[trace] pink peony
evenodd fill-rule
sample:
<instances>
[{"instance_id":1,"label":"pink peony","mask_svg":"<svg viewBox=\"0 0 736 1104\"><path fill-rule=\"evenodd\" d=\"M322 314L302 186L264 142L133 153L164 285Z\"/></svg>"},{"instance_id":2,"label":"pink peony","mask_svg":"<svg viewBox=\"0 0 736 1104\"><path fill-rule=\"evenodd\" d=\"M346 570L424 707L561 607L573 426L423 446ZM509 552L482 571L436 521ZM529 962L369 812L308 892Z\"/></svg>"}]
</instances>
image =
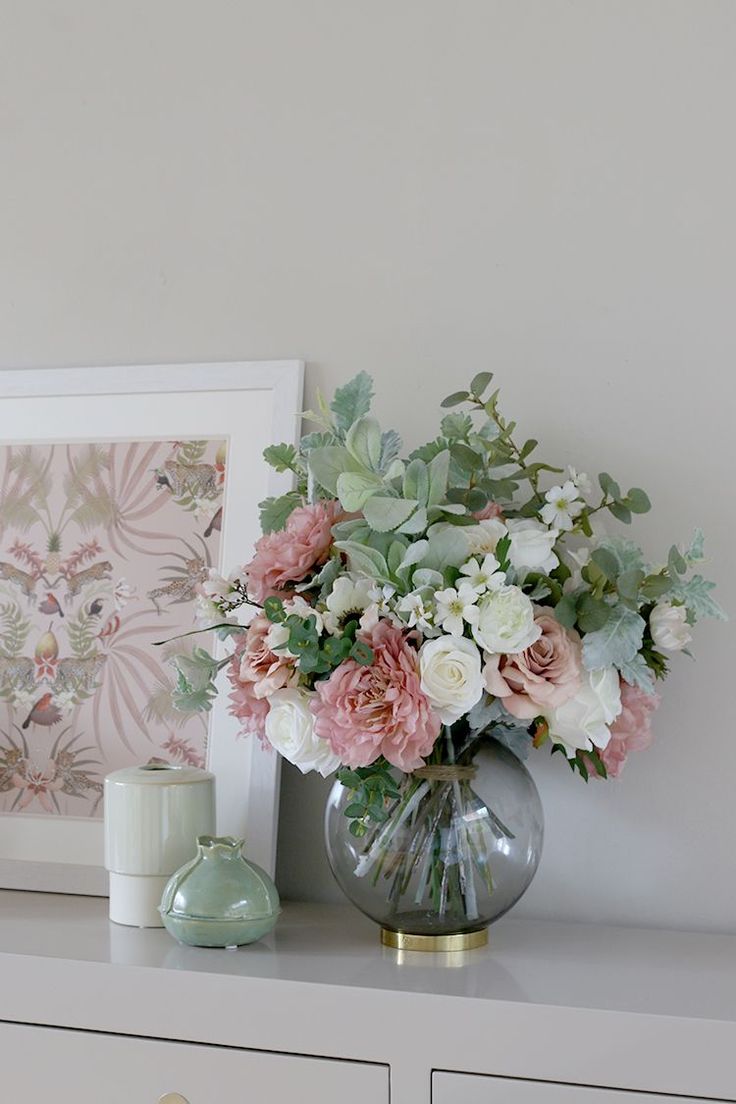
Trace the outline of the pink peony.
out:
<instances>
[{"instance_id":1,"label":"pink peony","mask_svg":"<svg viewBox=\"0 0 736 1104\"><path fill-rule=\"evenodd\" d=\"M658 693L648 694L639 688L621 680L622 711L610 728L611 736L606 747L598 752L610 778L617 778L621 773L629 752L643 750L651 744L654 738L651 729L652 715L662 701Z\"/></svg>"},{"instance_id":2,"label":"pink peony","mask_svg":"<svg viewBox=\"0 0 736 1104\"><path fill-rule=\"evenodd\" d=\"M230 702L229 712L241 722L241 733L248 735L257 735L262 742L266 742L265 723L270 707L267 699L256 697L253 680L241 680L240 675L248 633L244 633L236 638L234 651L227 667L227 676L232 688L229 698Z\"/></svg>"},{"instance_id":3,"label":"pink peony","mask_svg":"<svg viewBox=\"0 0 736 1104\"><path fill-rule=\"evenodd\" d=\"M333 750L348 767L368 766L381 755L405 773L417 769L432 749L440 731L440 720L433 712L421 688L417 652L408 642L405 634L388 620L382 620L364 638L374 651L374 663L366 667L351 659L338 666L330 677L316 684L317 697L312 702L316 734L329 742Z\"/></svg>"},{"instance_id":4,"label":"pink peony","mask_svg":"<svg viewBox=\"0 0 736 1104\"><path fill-rule=\"evenodd\" d=\"M557 708L573 697L579 689L581 680L581 646L578 634L563 627L552 614L539 608L535 616L535 622L543 634L531 645L519 654L509 655L486 655L484 677L488 690L500 699L505 709L518 719L531 720L550 709Z\"/></svg>"},{"instance_id":5,"label":"pink peony","mask_svg":"<svg viewBox=\"0 0 736 1104\"><path fill-rule=\"evenodd\" d=\"M256 543L254 556L245 569L248 581L248 594L254 602L261 603L268 597L281 591L288 583L301 581L314 568L327 560L333 539L331 529L343 512L339 502L335 500L322 500L313 504L297 508L291 513L283 530L264 534Z\"/></svg>"}]
</instances>

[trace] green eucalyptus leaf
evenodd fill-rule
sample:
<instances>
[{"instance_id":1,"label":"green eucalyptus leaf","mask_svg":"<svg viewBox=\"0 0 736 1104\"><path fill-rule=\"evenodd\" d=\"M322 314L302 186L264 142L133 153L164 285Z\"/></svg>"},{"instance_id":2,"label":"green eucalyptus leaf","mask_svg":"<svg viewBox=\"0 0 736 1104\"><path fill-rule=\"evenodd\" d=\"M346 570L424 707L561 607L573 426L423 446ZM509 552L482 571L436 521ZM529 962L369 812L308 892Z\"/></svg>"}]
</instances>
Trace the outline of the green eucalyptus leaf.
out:
<instances>
[{"instance_id":1,"label":"green eucalyptus leaf","mask_svg":"<svg viewBox=\"0 0 736 1104\"><path fill-rule=\"evenodd\" d=\"M617 559L611 551L604 547L599 547L592 552L591 559L600 569L605 577L611 582L615 582L619 573L619 564Z\"/></svg>"},{"instance_id":2,"label":"green eucalyptus leaf","mask_svg":"<svg viewBox=\"0 0 736 1104\"><path fill-rule=\"evenodd\" d=\"M467 445L460 442L453 442L450 446L450 453L452 458L462 471L468 474L472 474L480 469L484 466L484 458Z\"/></svg>"},{"instance_id":3,"label":"green eucalyptus leaf","mask_svg":"<svg viewBox=\"0 0 736 1104\"><path fill-rule=\"evenodd\" d=\"M647 494L640 488L631 488L626 497L626 504L632 513L641 514L648 512L651 508L651 503Z\"/></svg>"},{"instance_id":4,"label":"green eucalyptus leaf","mask_svg":"<svg viewBox=\"0 0 736 1104\"><path fill-rule=\"evenodd\" d=\"M475 398L480 399L487 388L490 384L493 378L493 372L485 371L476 374L470 384L470 391Z\"/></svg>"},{"instance_id":5,"label":"green eucalyptus leaf","mask_svg":"<svg viewBox=\"0 0 736 1104\"><path fill-rule=\"evenodd\" d=\"M621 499L621 490L619 484L607 473L603 472L598 476L599 484L603 493L615 500Z\"/></svg>"},{"instance_id":6,"label":"green eucalyptus leaf","mask_svg":"<svg viewBox=\"0 0 736 1104\"><path fill-rule=\"evenodd\" d=\"M577 605L577 623L583 633L593 633L604 628L608 621L611 613L611 608L606 602L595 598L590 593L585 593L580 596Z\"/></svg>"},{"instance_id":7,"label":"green eucalyptus leaf","mask_svg":"<svg viewBox=\"0 0 736 1104\"><path fill-rule=\"evenodd\" d=\"M672 580L668 573L662 572L655 574L651 574L645 577L641 585L640 589L642 597L648 600L656 601L669 592L672 586Z\"/></svg>"},{"instance_id":8,"label":"green eucalyptus leaf","mask_svg":"<svg viewBox=\"0 0 736 1104\"><path fill-rule=\"evenodd\" d=\"M453 393L445 398L440 404L442 408L449 408L460 404L471 398L469 391L459 391Z\"/></svg>"},{"instance_id":9,"label":"green eucalyptus leaf","mask_svg":"<svg viewBox=\"0 0 736 1104\"><path fill-rule=\"evenodd\" d=\"M632 514L630 509L621 502L615 502L610 504L608 508L611 514L624 524L630 524L632 519Z\"/></svg>"}]
</instances>

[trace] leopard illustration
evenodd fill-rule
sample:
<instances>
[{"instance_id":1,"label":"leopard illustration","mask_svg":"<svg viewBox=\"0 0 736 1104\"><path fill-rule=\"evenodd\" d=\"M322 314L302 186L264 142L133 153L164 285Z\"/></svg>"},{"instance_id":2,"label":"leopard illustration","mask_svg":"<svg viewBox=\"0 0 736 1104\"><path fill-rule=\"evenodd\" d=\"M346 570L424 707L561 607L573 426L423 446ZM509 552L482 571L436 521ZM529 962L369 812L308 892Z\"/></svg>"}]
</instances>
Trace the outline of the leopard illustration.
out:
<instances>
[{"instance_id":1,"label":"leopard illustration","mask_svg":"<svg viewBox=\"0 0 736 1104\"><path fill-rule=\"evenodd\" d=\"M34 597L37 581L37 577L26 572L7 562L0 562L0 579L7 581L14 584L19 587L28 598Z\"/></svg>"},{"instance_id":2,"label":"leopard illustration","mask_svg":"<svg viewBox=\"0 0 736 1104\"><path fill-rule=\"evenodd\" d=\"M108 561L100 561L85 569L69 576L67 580L67 591L66 600L70 601L79 594L82 589L91 582L98 581L109 578L113 568L112 564Z\"/></svg>"},{"instance_id":3,"label":"leopard illustration","mask_svg":"<svg viewBox=\"0 0 736 1104\"><path fill-rule=\"evenodd\" d=\"M17 690L28 690L34 687L34 663L30 657L22 656L10 656L0 655L0 686Z\"/></svg>"},{"instance_id":4,"label":"leopard illustration","mask_svg":"<svg viewBox=\"0 0 736 1104\"><path fill-rule=\"evenodd\" d=\"M184 602L193 600L196 595L196 587L207 578L208 569L204 561L198 557L184 561L185 574L149 591L146 596L152 600L158 609L158 603L157 599L166 597L171 598L173 602Z\"/></svg>"},{"instance_id":5,"label":"leopard illustration","mask_svg":"<svg viewBox=\"0 0 736 1104\"><path fill-rule=\"evenodd\" d=\"M53 687L53 693L59 693L70 692L75 693L79 691L90 693L97 686L97 680L106 660L105 655L98 654L82 658L68 657L61 660L58 665Z\"/></svg>"},{"instance_id":6,"label":"leopard illustration","mask_svg":"<svg viewBox=\"0 0 736 1104\"><path fill-rule=\"evenodd\" d=\"M166 462L162 469L156 469L156 482L159 487L167 486L175 498L188 494L193 498L215 498L219 492L218 483L218 473L215 465L205 464L186 465L172 460Z\"/></svg>"}]
</instances>

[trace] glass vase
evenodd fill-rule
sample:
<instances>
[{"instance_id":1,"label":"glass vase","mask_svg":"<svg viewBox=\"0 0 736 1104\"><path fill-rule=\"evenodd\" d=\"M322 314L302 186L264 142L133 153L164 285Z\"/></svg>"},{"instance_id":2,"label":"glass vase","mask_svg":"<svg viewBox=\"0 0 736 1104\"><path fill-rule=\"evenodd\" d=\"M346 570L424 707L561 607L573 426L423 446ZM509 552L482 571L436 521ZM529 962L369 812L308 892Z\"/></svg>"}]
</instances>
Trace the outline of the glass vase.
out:
<instances>
[{"instance_id":1,"label":"glass vase","mask_svg":"<svg viewBox=\"0 0 736 1104\"><path fill-rule=\"evenodd\" d=\"M325 820L327 852L332 871L343 892L357 908L381 926L383 943L406 949L447 950L479 946L487 942L487 927L514 906L531 883L540 859L543 837L543 811L534 780L520 760L496 740L484 737L454 763L451 740L447 754L411 774L396 773L394 796L384 797L380 817L374 821L368 814L358 826L344 813L355 804L355 793L337 781L328 797Z\"/></svg>"}]
</instances>

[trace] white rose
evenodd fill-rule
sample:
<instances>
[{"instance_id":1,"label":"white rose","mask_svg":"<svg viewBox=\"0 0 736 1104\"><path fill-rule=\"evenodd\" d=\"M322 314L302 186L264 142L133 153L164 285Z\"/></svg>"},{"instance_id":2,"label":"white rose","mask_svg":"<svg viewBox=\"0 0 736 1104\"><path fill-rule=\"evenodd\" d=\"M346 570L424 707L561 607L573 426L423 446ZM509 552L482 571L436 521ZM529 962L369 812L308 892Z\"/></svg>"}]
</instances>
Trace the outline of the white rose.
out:
<instances>
[{"instance_id":1,"label":"white rose","mask_svg":"<svg viewBox=\"0 0 736 1104\"><path fill-rule=\"evenodd\" d=\"M686 647L693 638L687 623L687 612L685 606L674 606L667 602L661 602L656 605L650 614L649 623L652 639L656 647L669 651L679 651Z\"/></svg>"},{"instance_id":2,"label":"white rose","mask_svg":"<svg viewBox=\"0 0 736 1104\"><path fill-rule=\"evenodd\" d=\"M314 719L309 704L313 693L297 689L281 689L270 696L270 709L265 722L266 737L277 752L294 765L304 774L316 770L325 778L341 765L341 759L334 754L329 744L314 733Z\"/></svg>"},{"instance_id":3,"label":"white rose","mask_svg":"<svg viewBox=\"0 0 736 1104\"><path fill-rule=\"evenodd\" d=\"M422 689L443 724L452 724L472 708L480 698L484 689L481 671L481 661L478 649L473 642L463 637L446 635L436 639L426 641L419 650L419 661Z\"/></svg>"},{"instance_id":4,"label":"white rose","mask_svg":"<svg viewBox=\"0 0 736 1104\"><path fill-rule=\"evenodd\" d=\"M559 565L559 560L553 549L560 532L555 528L550 529L535 520L509 520L508 527L511 540L508 556L510 563L519 573L522 578L529 572L540 572L547 575Z\"/></svg>"},{"instance_id":5,"label":"white rose","mask_svg":"<svg viewBox=\"0 0 736 1104\"><path fill-rule=\"evenodd\" d=\"M478 620L472 627L472 635L481 648L490 653L516 654L522 652L540 637L542 630L535 622L533 602L516 586L502 586L497 589L488 592L480 598L477 606L479 613Z\"/></svg>"},{"instance_id":6,"label":"white rose","mask_svg":"<svg viewBox=\"0 0 736 1104\"><path fill-rule=\"evenodd\" d=\"M619 715L622 710L619 675L615 668L609 667L584 673L581 686L575 697L545 714L552 741L563 745L568 758L574 758L578 750L591 751L594 745L601 749L605 748L610 738L609 726Z\"/></svg>"},{"instance_id":7,"label":"white rose","mask_svg":"<svg viewBox=\"0 0 736 1104\"><path fill-rule=\"evenodd\" d=\"M461 531L468 543L470 556L484 555L494 553L498 543L507 533L507 526L495 518L481 520L477 525L464 527Z\"/></svg>"}]
</instances>

